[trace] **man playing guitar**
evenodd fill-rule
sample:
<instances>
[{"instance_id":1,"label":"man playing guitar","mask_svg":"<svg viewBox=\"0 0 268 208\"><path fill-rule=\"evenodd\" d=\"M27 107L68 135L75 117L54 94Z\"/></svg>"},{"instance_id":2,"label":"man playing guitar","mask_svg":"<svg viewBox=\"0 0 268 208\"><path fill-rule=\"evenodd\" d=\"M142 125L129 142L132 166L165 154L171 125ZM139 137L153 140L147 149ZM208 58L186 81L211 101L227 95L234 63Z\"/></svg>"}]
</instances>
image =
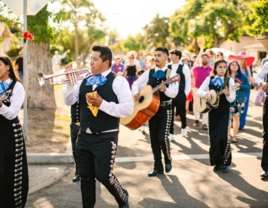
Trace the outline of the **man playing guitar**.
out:
<instances>
[{"instance_id":1,"label":"man playing guitar","mask_svg":"<svg viewBox=\"0 0 268 208\"><path fill-rule=\"evenodd\" d=\"M178 90L178 83L174 83L167 86L162 86L157 93L159 93L160 99L160 104L159 108L157 112L149 121L149 128L151 141L151 145L154 156L154 170L148 174L149 177L158 175L159 174L163 174L163 168L161 152L161 149L164 155L165 163L166 164L165 169L166 173L170 172L172 168L171 162L170 145L169 139L168 139L171 122L172 110L172 98L176 97ZM135 101L139 101L140 97L139 91L147 85L151 85L153 88L160 84L169 78L176 75L176 71L174 70L167 69L166 63L168 59L169 54L168 50L164 47L158 47L154 52L156 67L152 69L145 71L141 76L132 86L132 93L135 97Z\"/></svg>"}]
</instances>

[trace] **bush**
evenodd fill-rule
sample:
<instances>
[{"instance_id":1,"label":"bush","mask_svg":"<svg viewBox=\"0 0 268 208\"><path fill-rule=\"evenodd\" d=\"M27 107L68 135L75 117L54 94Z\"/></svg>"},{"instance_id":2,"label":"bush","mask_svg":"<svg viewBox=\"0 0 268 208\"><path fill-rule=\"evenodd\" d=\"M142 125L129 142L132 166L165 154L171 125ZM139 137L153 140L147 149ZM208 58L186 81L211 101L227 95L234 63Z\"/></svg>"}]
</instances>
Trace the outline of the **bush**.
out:
<instances>
[{"instance_id":1,"label":"bush","mask_svg":"<svg viewBox=\"0 0 268 208\"><path fill-rule=\"evenodd\" d=\"M9 51L7 53L8 56L11 57L18 57L19 55L19 51L23 49L23 47L22 46L19 46L15 47L11 47Z\"/></svg>"}]
</instances>

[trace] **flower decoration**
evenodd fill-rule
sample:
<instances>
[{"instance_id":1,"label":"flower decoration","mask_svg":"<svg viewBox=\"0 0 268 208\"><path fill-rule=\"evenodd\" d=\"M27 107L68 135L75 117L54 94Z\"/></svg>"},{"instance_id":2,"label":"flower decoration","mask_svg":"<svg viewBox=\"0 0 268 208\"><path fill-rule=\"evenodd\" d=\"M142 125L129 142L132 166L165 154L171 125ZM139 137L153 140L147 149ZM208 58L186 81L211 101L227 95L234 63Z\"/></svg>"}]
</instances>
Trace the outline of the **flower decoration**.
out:
<instances>
[{"instance_id":1,"label":"flower decoration","mask_svg":"<svg viewBox=\"0 0 268 208\"><path fill-rule=\"evenodd\" d=\"M28 39L32 41L33 39L34 41L34 37L29 31L25 31L23 34L24 44Z\"/></svg>"},{"instance_id":2,"label":"flower decoration","mask_svg":"<svg viewBox=\"0 0 268 208\"><path fill-rule=\"evenodd\" d=\"M238 78L236 78L236 81L240 84L242 84L242 81Z\"/></svg>"}]
</instances>

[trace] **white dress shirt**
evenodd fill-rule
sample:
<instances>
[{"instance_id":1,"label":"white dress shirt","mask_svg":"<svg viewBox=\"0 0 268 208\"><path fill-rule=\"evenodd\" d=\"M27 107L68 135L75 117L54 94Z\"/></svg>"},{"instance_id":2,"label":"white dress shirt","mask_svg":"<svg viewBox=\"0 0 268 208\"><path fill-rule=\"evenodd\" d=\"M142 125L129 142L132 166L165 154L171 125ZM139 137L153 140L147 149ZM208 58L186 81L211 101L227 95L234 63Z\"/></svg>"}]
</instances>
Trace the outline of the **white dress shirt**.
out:
<instances>
[{"instance_id":1,"label":"white dress shirt","mask_svg":"<svg viewBox=\"0 0 268 208\"><path fill-rule=\"evenodd\" d=\"M255 79L256 83L260 86L260 83L263 82L264 82L264 78L267 76L268 72L268 62L267 62L263 65L264 66L259 69Z\"/></svg>"},{"instance_id":2,"label":"white dress shirt","mask_svg":"<svg viewBox=\"0 0 268 208\"><path fill-rule=\"evenodd\" d=\"M148 85L149 78L149 74L150 70L147 70L133 83L132 88L132 94L134 95L138 93L139 91L147 85ZM171 84L167 87L165 92L164 92L166 96L171 98L175 98L178 93L178 86L179 86L177 82ZM167 70L167 66L166 66L162 68L155 67L155 72L159 70L161 70L165 72ZM177 75L175 70L171 70L170 75L170 77Z\"/></svg>"},{"instance_id":3,"label":"white dress shirt","mask_svg":"<svg viewBox=\"0 0 268 208\"><path fill-rule=\"evenodd\" d=\"M25 97L25 90L23 86L20 82L17 81L13 89L13 91L12 95L10 99L10 103L11 103L9 107L2 103L2 107L0 107L0 115L4 116L6 119L11 120L15 119L18 115L21 107L24 101ZM9 78L5 82L9 84L9 85L11 84L13 80Z\"/></svg>"},{"instance_id":4,"label":"white dress shirt","mask_svg":"<svg viewBox=\"0 0 268 208\"><path fill-rule=\"evenodd\" d=\"M66 56L66 54L62 55L54 55L52 58L52 66L56 64L61 64L61 60L65 58Z\"/></svg>"},{"instance_id":5,"label":"white dress shirt","mask_svg":"<svg viewBox=\"0 0 268 208\"><path fill-rule=\"evenodd\" d=\"M191 73L189 68L185 63L182 70L183 75L184 73L185 79L185 90L184 90L186 97L186 99L189 94L191 90ZM174 71L176 72L180 64L181 65L183 64L181 61L176 64L172 63L172 70L176 70ZM179 92L179 89L178 90Z\"/></svg>"},{"instance_id":6,"label":"white dress shirt","mask_svg":"<svg viewBox=\"0 0 268 208\"><path fill-rule=\"evenodd\" d=\"M105 100L103 100L99 108L99 110L100 110L106 113L111 116L118 117L116 118L127 117L131 115L132 115L134 108L134 104L129 86L128 82L127 81L124 77L120 76L116 76L113 82L112 88L118 99L118 103L113 102L109 102ZM81 80L75 86L70 84L66 84L66 87L62 90L64 101L66 105L70 106L74 104L78 101L79 101L79 92L81 84L83 80ZM107 70L101 74L106 77L111 71L111 69ZM92 85L94 91L96 87L98 86L96 85Z\"/></svg>"},{"instance_id":7,"label":"white dress shirt","mask_svg":"<svg viewBox=\"0 0 268 208\"><path fill-rule=\"evenodd\" d=\"M211 81L211 77L209 75L209 78L208 76L197 91L197 96L202 97L200 98L204 98L209 91L209 86ZM235 100L236 96L236 92L234 91L230 91L230 95L225 97L227 98L226 99L231 103ZM229 88L233 86L235 83L233 79L231 78L230 77L229 84ZM220 77L223 81L224 83L224 77L222 77L224 76ZM216 74L215 78L219 77Z\"/></svg>"}]
</instances>

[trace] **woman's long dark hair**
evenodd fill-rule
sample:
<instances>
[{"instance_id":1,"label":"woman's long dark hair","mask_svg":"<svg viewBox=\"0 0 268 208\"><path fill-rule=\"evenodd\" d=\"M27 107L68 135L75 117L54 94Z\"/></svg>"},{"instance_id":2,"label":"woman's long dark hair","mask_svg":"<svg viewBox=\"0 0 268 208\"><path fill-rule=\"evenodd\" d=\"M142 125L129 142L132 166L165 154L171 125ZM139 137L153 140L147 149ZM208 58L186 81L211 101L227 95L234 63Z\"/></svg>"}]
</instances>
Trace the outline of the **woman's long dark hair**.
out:
<instances>
[{"instance_id":1,"label":"woman's long dark hair","mask_svg":"<svg viewBox=\"0 0 268 208\"><path fill-rule=\"evenodd\" d=\"M228 63L228 67L227 68L229 72L229 75L231 75L231 71L230 67L232 63L235 63L233 62L237 63L238 67L237 76L237 78L241 80L242 79L243 79L242 71L240 66L238 62L236 60L232 60Z\"/></svg>"},{"instance_id":2,"label":"woman's long dark hair","mask_svg":"<svg viewBox=\"0 0 268 208\"><path fill-rule=\"evenodd\" d=\"M9 65L10 67L9 72L11 72L7 75L13 80L15 80L21 83L22 84L23 84L18 75L14 70L14 69L11 58L7 56L0 56L0 61L2 61L5 65Z\"/></svg>"},{"instance_id":3,"label":"woman's long dark hair","mask_svg":"<svg viewBox=\"0 0 268 208\"><path fill-rule=\"evenodd\" d=\"M210 75L211 77L215 77L217 74L217 70L216 72L217 66L221 63L225 63L227 68L227 62L224 60L218 59L220 60L216 60L216 62L214 64L213 70ZM229 89L229 74L227 69L226 72L224 76L225 83L224 84L224 88L226 88L226 85Z\"/></svg>"}]
</instances>

